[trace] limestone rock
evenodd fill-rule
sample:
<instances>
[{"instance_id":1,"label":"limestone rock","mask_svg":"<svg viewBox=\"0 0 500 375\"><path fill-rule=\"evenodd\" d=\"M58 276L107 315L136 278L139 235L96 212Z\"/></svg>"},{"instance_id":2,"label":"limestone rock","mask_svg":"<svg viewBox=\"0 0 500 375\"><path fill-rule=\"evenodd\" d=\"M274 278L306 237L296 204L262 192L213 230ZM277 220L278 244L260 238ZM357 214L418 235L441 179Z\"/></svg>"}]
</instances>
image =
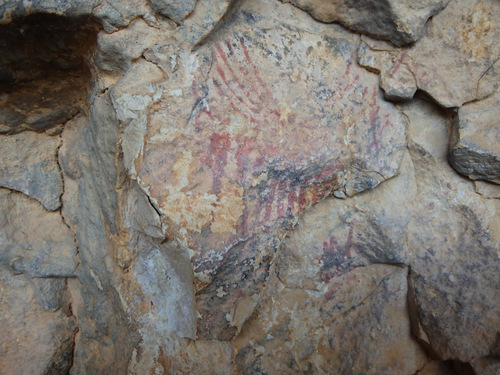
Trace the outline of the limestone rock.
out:
<instances>
[{"instance_id":1,"label":"limestone rock","mask_svg":"<svg viewBox=\"0 0 500 375\"><path fill-rule=\"evenodd\" d=\"M198 0L195 8L193 12L180 28L177 29L177 39L183 43L189 43L193 45L197 45L206 39L220 24L230 10L234 0Z\"/></svg>"},{"instance_id":2,"label":"limestone rock","mask_svg":"<svg viewBox=\"0 0 500 375\"><path fill-rule=\"evenodd\" d=\"M71 373L94 373L121 374L125 373L133 350L138 344L137 332L134 323L124 311L124 307L117 290L121 282L128 283L122 277L119 259L123 258L125 240L111 242L120 235L117 220L119 187L119 176L117 158L119 124L111 102L109 91L97 94L93 99L92 107L88 119L72 129L74 138L67 145L72 147L69 160L65 152L64 168L78 186L74 221L80 261L77 271L77 280L71 283L72 307L80 328L75 340L74 364ZM63 139L69 140L71 132L63 133Z\"/></svg>"},{"instance_id":3,"label":"limestone rock","mask_svg":"<svg viewBox=\"0 0 500 375\"><path fill-rule=\"evenodd\" d=\"M153 11L146 0L136 1L138 0L101 0L98 5L93 8L92 14L99 22L103 27L105 31L111 33L129 25L131 21L141 16L148 24L152 26L158 23Z\"/></svg>"},{"instance_id":4,"label":"limestone rock","mask_svg":"<svg viewBox=\"0 0 500 375\"><path fill-rule=\"evenodd\" d=\"M430 0L422 1L417 4L406 0L365 0L355 3L345 0L282 0L285 2L289 2L308 12L316 19L322 22L338 22L353 30L378 38L389 40L398 46L412 43L420 38L427 20L446 6L449 0Z\"/></svg>"},{"instance_id":5,"label":"limestone rock","mask_svg":"<svg viewBox=\"0 0 500 375\"><path fill-rule=\"evenodd\" d=\"M401 66L406 67L398 74L391 74L392 80L383 80L386 90L396 90L400 87L407 87L410 78L407 69L413 74L417 88L426 92L441 105L447 107L458 107L465 103L482 98L494 89L484 86L487 81L491 85L496 85L494 79L484 78L486 72L495 77L497 69L493 67L500 56L500 45L496 42L500 36L500 4L494 0L477 0L466 2L452 0L444 10L434 16L429 22L421 39L411 47L398 49L364 38L372 52L368 55L379 55L378 59L373 56L371 62L376 65L376 70L387 72L399 71ZM359 56L367 55L366 47L362 43ZM367 57L360 57L360 64L367 65L363 60ZM482 82L478 91L478 84L481 80Z\"/></svg>"},{"instance_id":6,"label":"limestone rock","mask_svg":"<svg viewBox=\"0 0 500 375\"><path fill-rule=\"evenodd\" d=\"M496 198L500 198L500 188L498 185L482 181L477 180L476 182L475 180L475 188L476 192L486 198L492 199Z\"/></svg>"},{"instance_id":7,"label":"limestone rock","mask_svg":"<svg viewBox=\"0 0 500 375\"><path fill-rule=\"evenodd\" d=\"M472 183L457 176L448 164L446 157L447 123L451 120L421 102L407 106L404 110L409 119L409 147L412 158L417 184L417 194L413 200L415 213L408 227L407 244L411 250L410 263L411 267L410 280L417 315L424 332L420 337L441 359L457 359L463 363L475 358L497 353L496 344L498 340L497 329L500 317L498 299L499 280L495 275L499 272L500 266L498 255L500 250L498 213L499 205L496 201L484 200L476 193Z\"/></svg>"},{"instance_id":8,"label":"limestone rock","mask_svg":"<svg viewBox=\"0 0 500 375\"><path fill-rule=\"evenodd\" d=\"M498 373L500 312L500 201L496 114L500 76L500 7L496 0L428 0L410 4L405 0L360 1L184 0L7 1L0 3L0 208L0 373L19 374L242 374L485 374Z\"/></svg>"},{"instance_id":9,"label":"limestone rock","mask_svg":"<svg viewBox=\"0 0 500 375\"><path fill-rule=\"evenodd\" d=\"M433 352L442 359L466 362L474 358L497 353L498 300L495 296L499 287L497 275L500 264L498 260L499 239L498 203L491 204L476 194L471 183L458 177L447 163L447 126L452 118L420 100L402 107L409 120L410 152L403 161L400 174L376 188L345 201L327 200L310 210L286 239L276 265L276 278L271 277L265 299L236 339L238 366L254 372L265 371L269 373L300 373L307 370L317 373L335 373L344 370L350 373L413 373L425 365L426 357L410 335L379 341L376 348L369 348L370 334L390 335L381 318L368 329L370 319L363 317L363 305L371 313L378 311L377 302L384 298L366 297L367 289L378 293L391 274L402 278L396 285L406 285L406 272L400 272L397 267L410 266L408 290L409 289L412 332ZM407 354L397 356L412 359L404 364L386 359L374 368L363 367L364 359L373 366L377 361L368 354L378 351L377 358L384 358L384 352L393 353L394 349L383 345L399 340L398 349ZM439 374L463 367L460 363L445 362L427 366L424 373ZM351 332L361 325L364 335ZM335 344L340 336L345 340ZM355 360L350 353L358 353Z\"/></svg>"},{"instance_id":10,"label":"limestone rock","mask_svg":"<svg viewBox=\"0 0 500 375\"><path fill-rule=\"evenodd\" d=\"M67 373L72 365L75 329L75 323L71 317L67 316L63 308L55 312L45 311L38 303L35 290L26 275L13 275L11 271L0 264L0 289L2 297L0 301L0 329L2 333L0 352L1 353L0 370L1 374L44 374Z\"/></svg>"},{"instance_id":11,"label":"limestone rock","mask_svg":"<svg viewBox=\"0 0 500 375\"><path fill-rule=\"evenodd\" d=\"M487 357L483 358L479 358L472 361L472 366L474 370L477 375L494 375L500 373L500 359L493 357Z\"/></svg>"},{"instance_id":12,"label":"limestone rock","mask_svg":"<svg viewBox=\"0 0 500 375\"><path fill-rule=\"evenodd\" d=\"M132 176L150 196L162 214L169 238L178 238L192 253L197 285L197 307L207 324L199 326L199 336L209 338L231 338L237 328L229 325L226 316L236 316L236 301L241 298L254 305L267 277L271 259L286 229L292 225L301 211L330 194L346 197L374 187L397 172L405 143L405 122L400 113L390 104L383 100L374 75L357 67L352 61L356 46L355 38L340 29L317 24L292 6L264 1L259 3L242 2L230 20L218 30L216 36L194 52L181 51L177 57L177 68L161 88L148 119L144 144L135 158ZM299 18L306 30L289 28ZM286 48L279 40L284 33L288 34ZM315 148L303 148L304 142L314 142ZM249 20L253 26L249 30L246 24ZM275 18L263 17L275 13Z\"/></svg>"},{"instance_id":13,"label":"limestone rock","mask_svg":"<svg viewBox=\"0 0 500 375\"><path fill-rule=\"evenodd\" d=\"M500 85L500 58L494 62L481 78L478 83L477 92L477 100L484 99L493 94L497 91Z\"/></svg>"},{"instance_id":14,"label":"limestone rock","mask_svg":"<svg viewBox=\"0 0 500 375\"><path fill-rule=\"evenodd\" d=\"M66 124L61 135L61 147L59 148L58 161L63 176L64 184L64 191L61 200L62 205L61 210L61 214L65 222L70 228L75 229L77 224L77 219L79 186L82 175L82 170L89 166L89 155L78 146L89 125L86 117L82 116L78 116Z\"/></svg>"},{"instance_id":15,"label":"limestone rock","mask_svg":"<svg viewBox=\"0 0 500 375\"><path fill-rule=\"evenodd\" d=\"M384 96L387 100L396 101L412 99L417 89L415 78L413 74L405 64L395 64L387 71L383 70L380 76L380 87L384 92Z\"/></svg>"},{"instance_id":16,"label":"limestone rock","mask_svg":"<svg viewBox=\"0 0 500 375\"><path fill-rule=\"evenodd\" d=\"M235 359L240 370L252 374L264 373L273 374L287 373L296 374L307 372L321 374L341 373L358 374L412 374L425 363L425 355L410 335L410 324L406 314L406 269L387 265L371 265L366 267L354 267L334 276L320 287L314 289L286 287L282 284L273 285L273 290L263 302L257 313L247 324L235 342L238 352ZM293 245L285 251L284 256L301 251Z\"/></svg>"},{"instance_id":17,"label":"limestone rock","mask_svg":"<svg viewBox=\"0 0 500 375\"><path fill-rule=\"evenodd\" d=\"M76 17L89 15L94 7L98 4L100 0L47 0L5 0L0 5L0 24L5 24L10 22L15 18L37 13L45 13L59 15L63 15L69 17Z\"/></svg>"},{"instance_id":18,"label":"limestone rock","mask_svg":"<svg viewBox=\"0 0 500 375\"><path fill-rule=\"evenodd\" d=\"M176 23L181 24L182 22L194 9L198 0L190 0L175 2L168 0L148 0L151 5L155 11L175 21Z\"/></svg>"},{"instance_id":19,"label":"limestone rock","mask_svg":"<svg viewBox=\"0 0 500 375\"><path fill-rule=\"evenodd\" d=\"M132 64L132 62L140 58L144 51L149 47L160 41L165 35L158 29L150 26L140 18L132 21L129 27L110 34L100 33L98 39L98 53L96 57L96 64L102 70L114 74L126 71Z\"/></svg>"},{"instance_id":20,"label":"limestone rock","mask_svg":"<svg viewBox=\"0 0 500 375\"><path fill-rule=\"evenodd\" d=\"M26 132L10 136L0 136L0 148L2 156L2 163L0 166L0 186L19 191L40 202L46 210L51 211L57 210L60 206L60 197L63 191L63 183L61 173L57 161L57 154L60 141L57 137L50 137L44 134L38 134L31 132Z\"/></svg>"},{"instance_id":21,"label":"limestone rock","mask_svg":"<svg viewBox=\"0 0 500 375\"><path fill-rule=\"evenodd\" d=\"M500 122L498 109L500 105L500 90L493 95L480 101L464 105L459 109L454 126L452 138L450 146L450 162L458 172L474 180L480 179L498 183L500 183Z\"/></svg>"},{"instance_id":22,"label":"limestone rock","mask_svg":"<svg viewBox=\"0 0 500 375\"><path fill-rule=\"evenodd\" d=\"M4 189L0 189L0 204L1 210L0 215L0 240L2 251L0 255L2 263L9 264L15 274L25 273L38 277L73 276L77 265L75 257L76 249L73 236L60 217L59 213L48 213L36 202L18 193L10 192Z\"/></svg>"},{"instance_id":23,"label":"limestone rock","mask_svg":"<svg viewBox=\"0 0 500 375\"><path fill-rule=\"evenodd\" d=\"M309 210L287 238L276 264L276 279L271 279L264 300L235 341L238 350L237 359L239 367L253 373L264 371L271 374L312 372L317 373L377 373L412 374L426 363L426 356L410 334L410 322L399 314L405 314L407 270L403 267L410 262L410 255L405 243L411 212L407 203L415 192L415 180L411 173L405 173L383 183L379 187L344 201L329 199ZM402 163L403 171L411 167L411 160L407 154Z\"/></svg>"}]
</instances>

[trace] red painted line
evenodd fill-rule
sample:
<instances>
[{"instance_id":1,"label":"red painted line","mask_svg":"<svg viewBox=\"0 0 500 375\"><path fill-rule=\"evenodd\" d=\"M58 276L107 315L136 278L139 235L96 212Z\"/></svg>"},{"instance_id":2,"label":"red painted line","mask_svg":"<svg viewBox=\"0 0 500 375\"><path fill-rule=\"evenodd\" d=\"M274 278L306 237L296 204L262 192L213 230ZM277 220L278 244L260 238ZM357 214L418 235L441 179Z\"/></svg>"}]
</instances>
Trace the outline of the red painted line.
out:
<instances>
[{"instance_id":1,"label":"red painted line","mask_svg":"<svg viewBox=\"0 0 500 375\"><path fill-rule=\"evenodd\" d=\"M240 81L234 71L227 58L227 56L224 52L220 45L220 43L216 43L216 47L223 60L225 64L232 76L234 81L238 84L239 87L251 104L255 105L259 104L253 100L250 96L250 93ZM231 53L234 55L235 53L230 42L226 40L226 45ZM241 65L240 67L239 65L240 69L241 71Z\"/></svg>"},{"instance_id":2,"label":"red painted line","mask_svg":"<svg viewBox=\"0 0 500 375\"><path fill-rule=\"evenodd\" d=\"M225 85L236 99L237 99L251 111L254 113L258 112L257 110L244 101L242 97L235 92L231 86L222 68L221 67L215 54L214 53L214 57L216 64L216 69L223 82Z\"/></svg>"},{"instance_id":3,"label":"red painted line","mask_svg":"<svg viewBox=\"0 0 500 375\"><path fill-rule=\"evenodd\" d=\"M392 74L396 74L400 69L402 64L398 61L394 66L393 64L392 73Z\"/></svg>"},{"instance_id":4,"label":"red painted line","mask_svg":"<svg viewBox=\"0 0 500 375\"><path fill-rule=\"evenodd\" d=\"M212 168L213 182L213 191L216 195L221 191L222 187L221 178L223 177L225 168L227 164L227 157L229 149L231 145L231 141L229 133L222 133L220 134L213 134L210 140L210 151L211 151L213 170Z\"/></svg>"},{"instance_id":5,"label":"red painted line","mask_svg":"<svg viewBox=\"0 0 500 375\"><path fill-rule=\"evenodd\" d=\"M252 66L255 77L259 83L265 91L268 97L267 99L276 102L276 100L269 89L267 85L265 84L260 76L258 69L257 69L249 55L248 50L245 45L244 42L243 38L240 38L239 40L244 52L244 54L247 60L250 64Z\"/></svg>"},{"instance_id":6,"label":"red painted line","mask_svg":"<svg viewBox=\"0 0 500 375\"><path fill-rule=\"evenodd\" d=\"M239 108L237 108L235 104L229 99L220 86L221 86L215 78L212 79L212 80L218 92L221 97L225 97L229 100L229 104L234 111L239 113L247 119L249 118L247 114L243 113ZM222 122L220 118L219 121L221 121Z\"/></svg>"}]
</instances>

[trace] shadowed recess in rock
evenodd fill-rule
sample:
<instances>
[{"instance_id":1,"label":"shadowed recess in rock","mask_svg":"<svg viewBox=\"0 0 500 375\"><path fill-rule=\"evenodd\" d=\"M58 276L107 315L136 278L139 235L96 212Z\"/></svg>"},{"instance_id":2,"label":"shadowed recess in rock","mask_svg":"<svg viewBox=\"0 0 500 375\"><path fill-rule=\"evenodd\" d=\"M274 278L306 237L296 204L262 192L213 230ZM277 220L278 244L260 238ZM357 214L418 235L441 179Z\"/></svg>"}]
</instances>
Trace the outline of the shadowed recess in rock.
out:
<instances>
[{"instance_id":1,"label":"shadowed recess in rock","mask_svg":"<svg viewBox=\"0 0 500 375\"><path fill-rule=\"evenodd\" d=\"M64 123L84 108L86 104L87 86L90 80L90 71L86 63L95 45L98 25L88 17L70 18L49 14L34 14L14 20L11 24L0 26L0 133L11 134L26 130L43 131Z\"/></svg>"}]
</instances>

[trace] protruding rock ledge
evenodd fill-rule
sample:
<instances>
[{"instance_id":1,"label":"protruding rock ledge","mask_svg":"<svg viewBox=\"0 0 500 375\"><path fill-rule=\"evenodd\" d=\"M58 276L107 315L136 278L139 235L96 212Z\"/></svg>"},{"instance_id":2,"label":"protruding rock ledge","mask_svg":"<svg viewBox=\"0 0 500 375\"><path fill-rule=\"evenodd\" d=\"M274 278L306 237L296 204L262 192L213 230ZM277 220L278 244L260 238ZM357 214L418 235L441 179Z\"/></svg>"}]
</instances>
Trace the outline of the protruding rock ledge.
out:
<instances>
[{"instance_id":1,"label":"protruding rock ledge","mask_svg":"<svg viewBox=\"0 0 500 375\"><path fill-rule=\"evenodd\" d=\"M352 1L342 0L281 0L285 2L289 2L310 13L312 17L322 22L338 22L351 29L371 36L376 38L388 40L397 45L404 45L413 43L419 39L423 33L424 27L428 19L437 13L447 5L450 0L437 0L417 2L410 0L367 0L359 1L354 5Z\"/></svg>"},{"instance_id":2,"label":"protruding rock ledge","mask_svg":"<svg viewBox=\"0 0 500 375\"><path fill-rule=\"evenodd\" d=\"M459 109L453 126L449 158L452 165L458 172L474 180L484 180L500 184L500 93L498 90L496 93L485 99L465 105Z\"/></svg>"}]
</instances>

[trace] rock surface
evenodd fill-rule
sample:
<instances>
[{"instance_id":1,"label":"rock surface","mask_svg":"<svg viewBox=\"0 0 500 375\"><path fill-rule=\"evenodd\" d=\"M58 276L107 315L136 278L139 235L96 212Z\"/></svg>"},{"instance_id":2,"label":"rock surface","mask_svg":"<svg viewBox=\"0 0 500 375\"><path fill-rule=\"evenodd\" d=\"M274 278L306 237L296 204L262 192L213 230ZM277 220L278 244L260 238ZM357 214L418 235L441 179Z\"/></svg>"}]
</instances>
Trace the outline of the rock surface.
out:
<instances>
[{"instance_id":1,"label":"rock surface","mask_svg":"<svg viewBox=\"0 0 500 375\"><path fill-rule=\"evenodd\" d=\"M25 273L34 277L74 276L77 264L76 255L76 248L73 236L57 212L48 213L36 202L21 194L4 189L0 189L0 206L2 210L0 214L0 244L2 251L0 255L1 262L10 266L15 274Z\"/></svg>"},{"instance_id":2,"label":"rock surface","mask_svg":"<svg viewBox=\"0 0 500 375\"><path fill-rule=\"evenodd\" d=\"M396 374L497 374L500 354L500 177L498 108L500 77L500 6L495 0L370 1L255 0L163 0L27 1L4 1L0 6L0 240L0 372L11 374Z\"/></svg>"},{"instance_id":3,"label":"rock surface","mask_svg":"<svg viewBox=\"0 0 500 375\"><path fill-rule=\"evenodd\" d=\"M417 192L413 200L416 213L409 224L407 243L411 251L411 263L410 284L414 291L415 312L418 317L423 330L418 336L429 343L433 351L442 359L458 359L462 362L468 362L473 358L498 354L498 329L500 313L497 297L500 280L493 275L499 271L500 235L498 201L485 200L475 192L473 184L462 179L448 166L446 144L448 138L446 118L421 102L403 109L409 118L409 148L416 176ZM441 228L443 235L437 236L433 228Z\"/></svg>"},{"instance_id":4,"label":"rock surface","mask_svg":"<svg viewBox=\"0 0 500 375\"><path fill-rule=\"evenodd\" d=\"M31 132L26 132L10 136L0 136L0 151L3 156L0 168L0 186L21 192L38 201L43 205L46 210L51 211L57 210L60 206L60 198L63 192L63 182L57 160L57 151L60 145L60 141L57 137L53 137L43 134L38 134ZM28 151L23 155L19 155L17 151L21 149Z\"/></svg>"},{"instance_id":5,"label":"rock surface","mask_svg":"<svg viewBox=\"0 0 500 375\"><path fill-rule=\"evenodd\" d=\"M360 1L354 6L352 1L344 0L283 0L289 2L308 12L316 19L322 22L338 22L355 31L361 32L376 38L389 40L397 45L403 45L415 42L420 38L427 20L446 6L449 0L427 0L416 3L408 0L366 0Z\"/></svg>"},{"instance_id":6,"label":"rock surface","mask_svg":"<svg viewBox=\"0 0 500 375\"><path fill-rule=\"evenodd\" d=\"M207 323L198 328L198 333L209 338L231 339L238 323L226 316L236 314L235 300L242 297L255 300L267 277L269 264L283 235L303 209L334 192L338 196L350 196L375 186L396 173L405 143L405 123L400 113L382 100L373 75L353 65L354 40L343 31L315 30L319 37L310 36L305 32L318 27L294 9L270 2L254 3L243 2L229 21L231 28L223 26L215 37L194 53L181 52L177 58L177 69L162 86L144 131L146 136L131 167L131 173L156 204L168 228L167 236L179 239L191 250L195 274L198 280L197 295L198 309ZM116 93L114 101L122 107L133 108L140 99L147 110L149 98ZM285 50L278 39L297 17L302 17L305 30L291 31ZM249 16L254 19L251 31L236 26ZM316 144L314 149L303 149L305 140ZM265 13L280 14L279 18L264 18ZM135 120L133 114L123 114L125 121ZM265 62L270 66L265 72L258 69ZM328 71L319 68L329 64ZM265 35L268 27L274 31ZM300 65L308 68L299 72Z\"/></svg>"},{"instance_id":7,"label":"rock surface","mask_svg":"<svg viewBox=\"0 0 500 375\"><path fill-rule=\"evenodd\" d=\"M71 315L65 292L65 277L74 276L76 267L76 250L74 238L57 213L45 211L39 203L19 193L0 188L0 289L1 293L0 306L1 351L0 372L7 374L38 374L68 372L73 355L74 337L76 330L74 319Z\"/></svg>"},{"instance_id":8,"label":"rock surface","mask_svg":"<svg viewBox=\"0 0 500 375\"><path fill-rule=\"evenodd\" d=\"M497 69L491 69L500 57L500 45L496 42L500 36L500 4L494 0L477 0L465 2L452 0L444 10L434 16L429 22L421 39L411 47L399 49L385 43L365 38L360 47L358 59L361 65L366 66L370 69L381 71L381 82L384 82L385 89L398 90L398 86L409 86L409 71L413 74L416 87L430 95L436 102L445 107L459 107L465 103L483 98L491 88L484 84L489 81L489 86L495 87L498 77L490 79L485 78L478 93L478 84L488 71L493 76ZM383 76L391 76L390 80L384 79ZM371 57L366 61L367 54Z\"/></svg>"},{"instance_id":9,"label":"rock surface","mask_svg":"<svg viewBox=\"0 0 500 375\"><path fill-rule=\"evenodd\" d=\"M67 311L60 309L54 312L43 309L36 296L36 288L25 275L14 275L1 264L0 269L0 289L2 297L0 301L0 327L2 334L0 351L1 355L0 370L1 374L47 374L66 373L70 370L73 354L75 329L75 321L67 316Z\"/></svg>"},{"instance_id":10,"label":"rock surface","mask_svg":"<svg viewBox=\"0 0 500 375\"><path fill-rule=\"evenodd\" d=\"M464 105L459 109L454 127L450 148L450 162L458 172L474 180L479 179L497 183L500 183L500 131L498 131L500 124L500 120L498 117L500 102L500 91L498 91L491 96L480 101Z\"/></svg>"}]
</instances>

